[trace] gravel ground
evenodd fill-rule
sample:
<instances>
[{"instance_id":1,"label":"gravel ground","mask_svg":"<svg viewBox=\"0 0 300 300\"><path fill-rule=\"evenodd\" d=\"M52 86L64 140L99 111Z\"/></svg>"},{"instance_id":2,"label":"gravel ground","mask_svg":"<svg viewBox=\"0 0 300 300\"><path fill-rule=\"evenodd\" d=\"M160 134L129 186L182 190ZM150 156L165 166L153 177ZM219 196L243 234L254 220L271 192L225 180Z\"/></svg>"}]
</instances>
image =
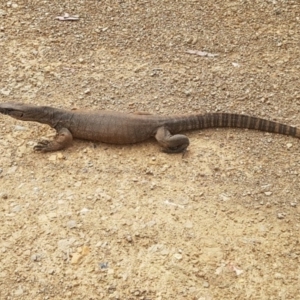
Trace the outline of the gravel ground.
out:
<instances>
[{"instance_id":1,"label":"gravel ground","mask_svg":"<svg viewBox=\"0 0 300 300\"><path fill-rule=\"evenodd\" d=\"M237 129L215 129L188 133L191 143L187 156L164 154L155 141L124 147L76 140L71 148L57 153L37 154L31 148L41 138L54 136L54 130L37 123L22 122L0 115L0 238L0 299L134 299L145 300L182 299L202 300L225 299L300 299L299 270L300 251L299 238L300 219L299 190L300 142L290 137ZM146 111L158 114L201 112L226 112L245 113L300 126L300 1L271 0L135 1L90 0L52 1L24 0L9 2L0 0L0 102L14 101L68 108L107 109L121 111ZM79 16L78 21L61 21L54 18L65 14Z\"/></svg>"}]
</instances>

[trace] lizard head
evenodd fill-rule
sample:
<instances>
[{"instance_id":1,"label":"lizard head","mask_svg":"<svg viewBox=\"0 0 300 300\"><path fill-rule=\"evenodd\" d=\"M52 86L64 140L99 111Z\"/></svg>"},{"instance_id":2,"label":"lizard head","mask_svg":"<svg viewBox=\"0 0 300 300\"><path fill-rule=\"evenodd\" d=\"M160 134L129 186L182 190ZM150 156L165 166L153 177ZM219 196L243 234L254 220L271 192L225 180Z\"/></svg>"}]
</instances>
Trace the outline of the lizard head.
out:
<instances>
[{"instance_id":1,"label":"lizard head","mask_svg":"<svg viewBox=\"0 0 300 300\"><path fill-rule=\"evenodd\" d=\"M35 121L38 119L42 120L47 114L47 110L43 109L40 108L42 107L37 106L18 103L6 102L8 103L0 103L0 113L22 121Z\"/></svg>"}]
</instances>

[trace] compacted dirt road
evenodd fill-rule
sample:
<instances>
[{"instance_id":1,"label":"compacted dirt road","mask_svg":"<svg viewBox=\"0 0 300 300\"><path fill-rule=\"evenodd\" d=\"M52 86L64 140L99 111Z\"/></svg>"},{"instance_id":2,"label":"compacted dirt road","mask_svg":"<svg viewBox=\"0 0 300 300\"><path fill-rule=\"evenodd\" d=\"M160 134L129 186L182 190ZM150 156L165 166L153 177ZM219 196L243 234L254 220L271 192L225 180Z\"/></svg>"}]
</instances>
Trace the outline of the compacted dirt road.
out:
<instances>
[{"instance_id":1,"label":"compacted dirt road","mask_svg":"<svg viewBox=\"0 0 300 300\"><path fill-rule=\"evenodd\" d=\"M300 197L299 193L300 141L295 138L247 130L215 129L187 133L192 143L186 156L162 154L157 143L151 140L138 145L118 146L76 140L72 148L56 153L37 154L31 149L40 138L51 138L55 133L51 128L37 123L22 122L0 115L0 299L137 299L141 300L186 299L198 300L231 299L300 299L299 262ZM142 111L158 114L201 112L226 112L245 113L300 126L300 1L268 0L139 1L85 0L62 1L0 0L0 102L14 101L67 108L104 109L129 112ZM66 21L54 19L66 13L78 20Z\"/></svg>"}]
</instances>

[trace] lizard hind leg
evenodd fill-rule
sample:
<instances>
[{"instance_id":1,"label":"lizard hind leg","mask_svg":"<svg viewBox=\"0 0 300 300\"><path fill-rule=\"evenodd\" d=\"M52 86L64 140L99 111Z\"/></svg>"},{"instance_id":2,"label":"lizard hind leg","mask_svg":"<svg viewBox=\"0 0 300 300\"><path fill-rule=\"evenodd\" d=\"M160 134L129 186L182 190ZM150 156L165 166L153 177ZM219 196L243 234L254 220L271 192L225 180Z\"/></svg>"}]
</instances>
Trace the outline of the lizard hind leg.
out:
<instances>
[{"instance_id":1,"label":"lizard hind leg","mask_svg":"<svg viewBox=\"0 0 300 300\"><path fill-rule=\"evenodd\" d=\"M163 152L170 153L177 153L186 152L186 150L189 145L189 140L187 136L181 134L171 135L171 133L164 127L160 127L157 131L155 137L158 142L163 148Z\"/></svg>"},{"instance_id":2,"label":"lizard hind leg","mask_svg":"<svg viewBox=\"0 0 300 300\"><path fill-rule=\"evenodd\" d=\"M65 148L70 146L72 144L73 138L73 137L70 131L66 128L61 128L57 133L56 138L55 136L54 140L48 141L50 140L45 140L38 142L36 146L34 146L34 150L36 151L43 152L48 152L57 151Z\"/></svg>"}]
</instances>

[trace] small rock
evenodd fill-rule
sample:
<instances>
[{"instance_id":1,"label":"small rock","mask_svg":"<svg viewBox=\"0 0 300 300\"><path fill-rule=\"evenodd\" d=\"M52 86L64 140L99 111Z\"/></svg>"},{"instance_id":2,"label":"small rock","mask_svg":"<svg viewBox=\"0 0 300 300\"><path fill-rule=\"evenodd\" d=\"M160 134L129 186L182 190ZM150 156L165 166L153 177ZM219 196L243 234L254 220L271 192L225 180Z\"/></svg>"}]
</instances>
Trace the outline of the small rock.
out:
<instances>
[{"instance_id":1,"label":"small rock","mask_svg":"<svg viewBox=\"0 0 300 300\"><path fill-rule=\"evenodd\" d=\"M133 241L132 237L129 235L128 236L127 234L126 239L129 243L132 243Z\"/></svg>"},{"instance_id":2,"label":"small rock","mask_svg":"<svg viewBox=\"0 0 300 300\"><path fill-rule=\"evenodd\" d=\"M284 278L283 274L279 273L275 273L274 276L275 279L283 279Z\"/></svg>"},{"instance_id":3,"label":"small rock","mask_svg":"<svg viewBox=\"0 0 300 300\"><path fill-rule=\"evenodd\" d=\"M57 158L56 154L52 154L54 155L50 155L48 159L50 161L56 161Z\"/></svg>"},{"instance_id":4,"label":"small rock","mask_svg":"<svg viewBox=\"0 0 300 300\"><path fill-rule=\"evenodd\" d=\"M193 228L193 223L191 221L187 221L184 226L186 227L184 228L190 228L188 229Z\"/></svg>"},{"instance_id":5,"label":"small rock","mask_svg":"<svg viewBox=\"0 0 300 300\"><path fill-rule=\"evenodd\" d=\"M287 143L286 145L289 150L293 145L292 143Z\"/></svg>"},{"instance_id":6,"label":"small rock","mask_svg":"<svg viewBox=\"0 0 300 300\"><path fill-rule=\"evenodd\" d=\"M22 288L20 287L16 290L15 290L14 294L17 296L19 296L23 294L24 292Z\"/></svg>"},{"instance_id":7,"label":"small rock","mask_svg":"<svg viewBox=\"0 0 300 300\"><path fill-rule=\"evenodd\" d=\"M182 255L178 253L174 254L174 256L177 260L181 260L182 259Z\"/></svg>"},{"instance_id":8,"label":"small rock","mask_svg":"<svg viewBox=\"0 0 300 300\"><path fill-rule=\"evenodd\" d=\"M114 269L109 268L107 271L107 274L112 274L110 275L114 274Z\"/></svg>"},{"instance_id":9,"label":"small rock","mask_svg":"<svg viewBox=\"0 0 300 300\"><path fill-rule=\"evenodd\" d=\"M12 208L12 212L17 213L21 211L21 209L22 209L20 205L17 205Z\"/></svg>"},{"instance_id":10,"label":"small rock","mask_svg":"<svg viewBox=\"0 0 300 300\"><path fill-rule=\"evenodd\" d=\"M148 222L145 224L149 227L154 227L152 226L156 225L156 221L152 220Z\"/></svg>"},{"instance_id":11,"label":"small rock","mask_svg":"<svg viewBox=\"0 0 300 300\"><path fill-rule=\"evenodd\" d=\"M97 247L101 247L102 246L102 242L100 241L94 246Z\"/></svg>"},{"instance_id":12,"label":"small rock","mask_svg":"<svg viewBox=\"0 0 300 300\"><path fill-rule=\"evenodd\" d=\"M226 201L230 200L230 196L226 194L220 194L219 197L221 201Z\"/></svg>"},{"instance_id":13,"label":"small rock","mask_svg":"<svg viewBox=\"0 0 300 300\"><path fill-rule=\"evenodd\" d=\"M74 253L71 259L71 264L78 264L79 262L82 258L83 257L82 254L78 253Z\"/></svg>"},{"instance_id":14,"label":"small rock","mask_svg":"<svg viewBox=\"0 0 300 300\"><path fill-rule=\"evenodd\" d=\"M244 271L236 267L233 267L233 269L237 276L241 275Z\"/></svg>"},{"instance_id":15,"label":"small rock","mask_svg":"<svg viewBox=\"0 0 300 300\"><path fill-rule=\"evenodd\" d=\"M203 285L204 288L209 288L209 286L210 286L208 282L204 282Z\"/></svg>"},{"instance_id":16,"label":"small rock","mask_svg":"<svg viewBox=\"0 0 300 300\"><path fill-rule=\"evenodd\" d=\"M75 241L75 239L73 238L69 239L65 239L59 240L57 244L58 244L58 248L64 252L68 252L70 248L70 247Z\"/></svg>"},{"instance_id":17,"label":"small rock","mask_svg":"<svg viewBox=\"0 0 300 300\"><path fill-rule=\"evenodd\" d=\"M89 211L89 209L87 208L83 208L80 212L81 215L86 215Z\"/></svg>"},{"instance_id":18,"label":"small rock","mask_svg":"<svg viewBox=\"0 0 300 300\"><path fill-rule=\"evenodd\" d=\"M0 197L5 200L8 199L8 194L6 193L2 193L1 192Z\"/></svg>"},{"instance_id":19,"label":"small rock","mask_svg":"<svg viewBox=\"0 0 300 300\"><path fill-rule=\"evenodd\" d=\"M90 253L90 250L88 246L85 245L83 246L81 251L82 255L86 256L87 255Z\"/></svg>"},{"instance_id":20,"label":"small rock","mask_svg":"<svg viewBox=\"0 0 300 300\"><path fill-rule=\"evenodd\" d=\"M18 167L16 166L12 166L14 167L10 167L7 172L7 174L14 174L16 171Z\"/></svg>"},{"instance_id":21,"label":"small rock","mask_svg":"<svg viewBox=\"0 0 300 300\"><path fill-rule=\"evenodd\" d=\"M30 255L31 251L29 250L25 250L23 253L23 255L28 256Z\"/></svg>"},{"instance_id":22,"label":"small rock","mask_svg":"<svg viewBox=\"0 0 300 300\"><path fill-rule=\"evenodd\" d=\"M107 269L108 267L108 262L102 262L98 264L99 268L102 269Z\"/></svg>"},{"instance_id":23,"label":"small rock","mask_svg":"<svg viewBox=\"0 0 300 300\"><path fill-rule=\"evenodd\" d=\"M17 125L15 127L14 125L14 130L19 131L26 131L27 129L28 128L23 126Z\"/></svg>"},{"instance_id":24,"label":"small rock","mask_svg":"<svg viewBox=\"0 0 300 300\"><path fill-rule=\"evenodd\" d=\"M225 264L223 264L217 268L215 272L216 275L220 275L223 271L225 267Z\"/></svg>"},{"instance_id":25,"label":"small rock","mask_svg":"<svg viewBox=\"0 0 300 300\"><path fill-rule=\"evenodd\" d=\"M51 67L49 65L44 67L44 71L47 73L51 71Z\"/></svg>"},{"instance_id":26,"label":"small rock","mask_svg":"<svg viewBox=\"0 0 300 300\"><path fill-rule=\"evenodd\" d=\"M11 91L10 90L2 89L1 88L0 93L4 96L9 96Z\"/></svg>"},{"instance_id":27,"label":"small rock","mask_svg":"<svg viewBox=\"0 0 300 300\"><path fill-rule=\"evenodd\" d=\"M75 220L71 220L67 222L67 227L71 229L74 228L78 227L77 226L77 222Z\"/></svg>"},{"instance_id":28,"label":"small rock","mask_svg":"<svg viewBox=\"0 0 300 300\"><path fill-rule=\"evenodd\" d=\"M265 195L268 196L272 195L272 192L268 191L269 192L264 192Z\"/></svg>"},{"instance_id":29,"label":"small rock","mask_svg":"<svg viewBox=\"0 0 300 300\"><path fill-rule=\"evenodd\" d=\"M235 67L239 67L240 65L238 63L234 62L232 62L232 65Z\"/></svg>"},{"instance_id":30,"label":"small rock","mask_svg":"<svg viewBox=\"0 0 300 300\"><path fill-rule=\"evenodd\" d=\"M80 187L82 184L82 182L80 181L77 182L73 185L76 187Z\"/></svg>"},{"instance_id":31,"label":"small rock","mask_svg":"<svg viewBox=\"0 0 300 300\"><path fill-rule=\"evenodd\" d=\"M60 159L64 159L65 158L63 154L61 153L57 153L57 158Z\"/></svg>"},{"instance_id":32,"label":"small rock","mask_svg":"<svg viewBox=\"0 0 300 300\"><path fill-rule=\"evenodd\" d=\"M38 261L42 260L41 259L41 255L37 254L33 254L32 256L31 254L31 260L35 262Z\"/></svg>"},{"instance_id":33,"label":"small rock","mask_svg":"<svg viewBox=\"0 0 300 300\"><path fill-rule=\"evenodd\" d=\"M6 11L5 11L1 9L0 10L0 16L5 16L6 15Z\"/></svg>"},{"instance_id":34,"label":"small rock","mask_svg":"<svg viewBox=\"0 0 300 300\"><path fill-rule=\"evenodd\" d=\"M280 213L278 213L277 216L278 219L284 219L285 215L286 214Z\"/></svg>"},{"instance_id":35,"label":"small rock","mask_svg":"<svg viewBox=\"0 0 300 300\"><path fill-rule=\"evenodd\" d=\"M164 249L159 253L164 256L168 255L170 251L168 249Z\"/></svg>"}]
</instances>

